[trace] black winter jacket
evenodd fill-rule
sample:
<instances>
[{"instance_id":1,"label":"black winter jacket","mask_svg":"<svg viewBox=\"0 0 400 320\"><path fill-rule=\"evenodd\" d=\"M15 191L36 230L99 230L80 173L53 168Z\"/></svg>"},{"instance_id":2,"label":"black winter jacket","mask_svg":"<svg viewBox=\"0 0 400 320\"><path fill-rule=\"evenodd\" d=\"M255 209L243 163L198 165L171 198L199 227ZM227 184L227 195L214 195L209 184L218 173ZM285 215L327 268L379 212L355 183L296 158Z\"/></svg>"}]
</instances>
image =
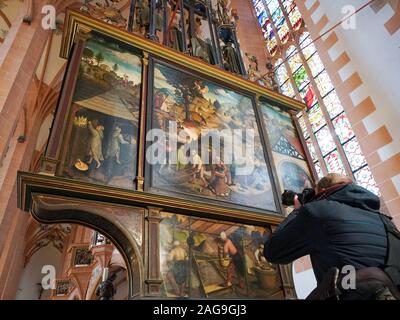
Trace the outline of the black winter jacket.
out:
<instances>
[{"instance_id":1,"label":"black winter jacket","mask_svg":"<svg viewBox=\"0 0 400 320\"><path fill-rule=\"evenodd\" d=\"M332 267L340 268L346 265L353 265L357 270L366 267L379 267L384 265L387 253L387 235L379 213L380 201L378 197L360 186L351 184L343 187L323 200L315 201L306 204L289 215L285 220L267 240L264 246L264 255L270 263L286 264L306 255L310 255L315 275L318 283L322 281L325 273Z\"/></svg>"}]
</instances>

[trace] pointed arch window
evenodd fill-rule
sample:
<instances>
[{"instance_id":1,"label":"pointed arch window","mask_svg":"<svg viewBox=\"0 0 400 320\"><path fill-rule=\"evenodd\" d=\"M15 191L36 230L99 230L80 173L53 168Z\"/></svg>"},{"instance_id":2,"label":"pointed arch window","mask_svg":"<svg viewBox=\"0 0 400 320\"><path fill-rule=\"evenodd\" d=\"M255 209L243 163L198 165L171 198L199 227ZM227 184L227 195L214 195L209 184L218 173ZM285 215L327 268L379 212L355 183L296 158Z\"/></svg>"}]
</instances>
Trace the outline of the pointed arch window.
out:
<instances>
[{"instance_id":1,"label":"pointed arch window","mask_svg":"<svg viewBox=\"0 0 400 320\"><path fill-rule=\"evenodd\" d=\"M320 57L294 0L253 0L259 22L264 35L267 50L273 61L275 67L277 80L282 94L302 101L306 104L307 108L297 115L297 121L302 132L314 165L315 173L320 177L332 172L343 173L352 176L357 183L378 195L381 195L342 105L331 80Z\"/></svg>"}]
</instances>

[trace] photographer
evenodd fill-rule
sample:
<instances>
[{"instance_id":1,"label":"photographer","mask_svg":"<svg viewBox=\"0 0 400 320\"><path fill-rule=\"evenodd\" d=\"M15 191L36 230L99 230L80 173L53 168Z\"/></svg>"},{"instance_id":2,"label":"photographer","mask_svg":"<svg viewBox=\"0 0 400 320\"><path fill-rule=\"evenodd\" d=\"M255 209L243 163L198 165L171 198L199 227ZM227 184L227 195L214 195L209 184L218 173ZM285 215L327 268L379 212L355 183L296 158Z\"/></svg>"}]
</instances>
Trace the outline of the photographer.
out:
<instances>
[{"instance_id":1,"label":"photographer","mask_svg":"<svg viewBox=\"0 0 400 320\"><path fill-rule=\"evenodd\" d=\"M318 182L316 192L317 194L300 206L294 196L294 206L299 208L294 210L267 240L264 246L264 255L270 263L287 264L303 256L310 255L318 286L310 295L308 299L327 299L338 298L342 300L365 299L399 299L400 273L400 233L389 218L379 213L380 201L378 197L367 190L354 184L350 178L339 174L330 174ZM341 285L340 270L346 266L353 266L356 271L356 288L344 289Z\"/></svg>"}]
</instances>

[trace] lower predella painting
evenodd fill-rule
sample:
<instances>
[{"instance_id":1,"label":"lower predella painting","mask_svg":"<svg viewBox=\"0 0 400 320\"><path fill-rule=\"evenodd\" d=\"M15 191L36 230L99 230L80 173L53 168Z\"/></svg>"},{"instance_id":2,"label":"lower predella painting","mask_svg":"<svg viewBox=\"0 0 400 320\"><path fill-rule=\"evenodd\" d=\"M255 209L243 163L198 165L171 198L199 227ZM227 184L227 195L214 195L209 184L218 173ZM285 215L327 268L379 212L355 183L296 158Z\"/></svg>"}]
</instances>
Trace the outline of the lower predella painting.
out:
<instances>
[{"instance_id":1,"label":"lower predella painting","mask_svg":"<svg viewBox=\"0 0 400 320\"><path fill-rule=\"evenodd\" d=\"M271 146L276 167L282 190L292 190L296 192L300 192L305 188L312 187L312 182L305 155L301 142L296 130L290 114L282 109L261 100L259 104L264 120L265 126Z\"/></svg>"},{"instance_id":2,"label":"lower predella painting","mask_svg":"<svg viewBox=\"0 0 400 320\"><path fill-rule=\"evenodd\" d=\"M267 261L263 256L263 244L270 231L268 228L229 223L197 218L174 214L164 213L160 227L160 262L163 281L162 290L165 297L218 298L266 298L277 299L283 297L282 284L278 268Z\"/></svg>"},{"instance_id":3,"label":"lower predella painting","mask_svg":"<svg viewBox=\"0 0 400 320\"><path fill-rule=\"evenodd\" d=\"M176 162L155 163L151 169L151 187L184 195L204 197L228 203L276 212L277 208L274 199L271 181L255 115L253 100L249 97L216 84L156 62L154 72L152 127L161 130L165 135L167 143L165 145L170 154L175 154Z\"/></svg>"},{"instance_id":4,"label":"lower predella painting","mask_svg":"<svg viewBox=\"0 0 400 320\"><path fill-rule=\"evenodd\" d=\"M72 118L71 131L62 174L75 179L118 187L132 189L136 170L136 157L139 109L141 85L141 72L142 68L140 58L122 44L108 42L100 37L94 36L86 42L81 61L72 107Z\"/></svg>"}]
</instances>

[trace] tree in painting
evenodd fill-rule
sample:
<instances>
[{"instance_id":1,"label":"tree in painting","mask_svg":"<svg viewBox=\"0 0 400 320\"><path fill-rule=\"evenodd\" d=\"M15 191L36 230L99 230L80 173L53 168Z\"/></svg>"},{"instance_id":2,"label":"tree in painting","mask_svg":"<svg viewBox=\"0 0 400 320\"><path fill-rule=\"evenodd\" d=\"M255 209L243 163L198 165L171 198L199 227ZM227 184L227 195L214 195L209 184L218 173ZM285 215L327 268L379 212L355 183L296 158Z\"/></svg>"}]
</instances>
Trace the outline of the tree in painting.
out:
<instances>
[{"instance_id":1,"label":"tree in painting","mask_svg":"<svg viewBox=\"0 0 400 320\"><path fill-rule=\"evenodd\" d=\"M93 36L86 44L82 57L72 107L73 119L72 128L63 168L63 174L72 178L91 182L132 189L136 169L136 147L141 86L141 63L140 58L130 52L129 48L117 43L110 43L98 36Z\"/></svg>"},{"instance_id":2,"label":"tree in painting","mask_svg":"<svg viewBox=\"0 0 400 320\"><path fill-rule=\"evenodd\" d=\"M151 186L166 191L181 192L194 196L200 196L241 205L274 211L276 207L274 201L270 178L260 138L252 100L248 97L199 78L156 63L154 74L153 127L161 129L165 132L168 141L173 140L172 135L177 135L177 145L171 144L165 147L172 153L176 153L177 163L158 164L153 166ZM240 143L248 144L246 129L254 133L254 149L252 155L247 157L231 147ZM243 158L251 169L245 174L240 170L243 166ZM176 133L171 130L172 123L176 125ZM221 132L228 133L221 138ZM212 143L205 144L206 139Z\"/></svg>"}]
</instances>

